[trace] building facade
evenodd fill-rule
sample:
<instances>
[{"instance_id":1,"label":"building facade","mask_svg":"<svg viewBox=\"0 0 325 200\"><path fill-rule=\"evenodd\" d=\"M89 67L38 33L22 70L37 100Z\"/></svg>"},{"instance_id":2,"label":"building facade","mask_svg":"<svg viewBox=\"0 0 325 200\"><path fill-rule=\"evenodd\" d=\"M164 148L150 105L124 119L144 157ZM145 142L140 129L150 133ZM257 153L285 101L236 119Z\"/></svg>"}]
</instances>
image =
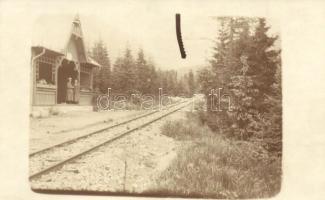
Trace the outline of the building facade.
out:
<instances>
[{"instance_id":1,"label":"building facade","mask_svg":"<svg viewBox=\"0 0 325 200\"><path fill-rule=\"evenodd\" d=\"M77 16L72 23L72 28L67 41L62 51L53 50L44 46L32 46L31 51L31 96L32 97L31 102L32 106L51 106L61 104L65 104L67 101L66 97L67 95L67 83L69 78L71 78L73 84L76 79L80 85L78 105L92 105L93 91L93 76L95 68L101 67L100 65L88 55L85 49L84 38L82 32L80 20Z\"/></svg>"}]
</instances>

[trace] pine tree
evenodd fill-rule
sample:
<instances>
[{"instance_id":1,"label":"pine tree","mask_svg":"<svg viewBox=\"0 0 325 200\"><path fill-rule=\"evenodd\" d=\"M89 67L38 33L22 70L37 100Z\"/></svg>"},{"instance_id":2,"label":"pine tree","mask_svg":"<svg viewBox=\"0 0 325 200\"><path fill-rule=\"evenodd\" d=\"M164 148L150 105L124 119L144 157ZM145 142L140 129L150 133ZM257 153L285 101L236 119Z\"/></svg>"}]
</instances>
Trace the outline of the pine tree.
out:
<instances>
[{"instance_id":1,"label":"pine tree","mask_svg":"<svg viewBox=\"0 0 325 200\"><path fill-rule=\"evenodd\" d=\"M195 90L195 82L194 75L192 70L191 69L188 75L188 81L189 95L191 98L194 94Z\"/></svg>"},{"instance_id":2,"label":"pine tree","mask_svg":"<svg viewBox=\"0 0 325 200\"><path fill-rule=\"evenodd\" d=\"M105 45L102 40L98 40L100 41L96 42L92 50L92 56L101 66L101 68L95 70L93 82L95 88L99 88L102 93L106 93L111 84L111 71L110 60L109 58L107 49Z\"/></svg>"},{"instance_id":3,"label":"pine tree","mask_svg":"<svg viewBox=\"0 0 325 200\"><path fill-rule=\"evenodd\" d=\"M136 88L136 75L135 62L131 53L131 50L127 47L125 51L124 57L120 58L117 58L115 64L114 63L113 73L112 75L114 83L113 85L116 92L129 95L133 93Z\"/></svg>"},{"instance_id":4,"label":"pine tree","mask_svg":"<svg viewBox=\"0 0 325 200\"><path fill-rule=\"evenodd\" d=\"M167 77L168 71L162 71L161 74L161 88L163 89L164 93L170 94L169 93L168 79Z\"/></svg>"},{"instance_id":5,"label":"pine tree","mask_svg":"<svg viewBox=\"0 0 325 200\"><path fill-rule=\"evenodd\" d=\"M177 77L177 72L174 70L168 70L164 73L163 86L165 89L167 94L171 96L175 96L176 94Z\"/></svg>"},{"instance_id":6,"label":"pine tree","mask_svg":"<svg viewBox=\"0 0 325 200\"><path fill-rule=\"evenodd\" d=\"M149 89L149 94L153 95L158 94L159 88L158 90L159 86L159 79L156 68L155 67L153 63L151 62L149 62L148 65L150 71L149 80L150 80L148 84L149 84L150 88Z\"/></svg>"},{"instance_id":7,"label":"pine tree","mask_svg":"<svg viewBox=\"0 0 325 200\"><path fill-rule=\"evenodd\" d=\"M223 112L216 115L212 112L208 112L209 118L212 123L218 122L218 127L229 128L229 123L235 125L237 130L243 131L239 134L245 137L249 135L261 135L262 132L266 133L266 127L273 123L272 127L276 127L274 121L281 119L278 114L281 109L278 105L281 98L279 94L279 90L274 91L274 85L278 85L275 76L276 69L279 64L279 51L274 49L274 43L277 37L271 37L267 35L268 28L264 19L250 18L219 18L220 26L216 44L213 56L210 62L211 65L198 73L198 80L207 98L211 90L221 88L226 92L231 93L234 109L231 117L228 112ZM207 106L208 111L213 107L208 99ZM246 63L244 66L242 58L245 58ZM269 131L273 134L277 131ZM255 130L252 129L255 125Z\"/></svg>"},{"instance_id":8,"label":"pine tree","mask_svg":"<svg viewBox=\"0 0 325 200\"><path fill-rule=\"evenodd\" d=\"M212 76L216 76L213 79L213 83L210 83L218 87L223 88L224 88L227 81L226 79L230 77L228 76L227 75L227 70L230 71L227 68L227 55L229 55L229 44L232 39L231 38L231 33L229 33L229 26L230 22L229 22L228 18L219 18L220 23L220 27L218 31L218 35L216 45L217 46L213 48L214 52L212 59L210 61L211 67L213 72Z\"/></svg>"},{"instance_id":9,"label":"pine tree","mask_svg":"<svg viewBox=\"0 0 325 200\"><path fill-rule=\"evenodd\" d=\"M136 62L136 77L137 75L136 81L137 81L136 85L137 90L141 92L143 94L148 94L150 93L151 77L151 72L152 72L149 65L148 66L146 59L145 61L144 53L142 49L140 49L138 53L138 56Z\"/></svg>"},{"instance_id":10,"label":"pine tree","mask_svg":"<svg viewBox=\"0 0 325 200\"><path fill-rule=\"evenodd\" d=\"M263 102L263 98L267 95L271 95L272 91L272 86L275 82L275 75L278 63L277 57L278 57L280 52L274 49L274 43L279 37L271 37L267 35L269 29L266 25L265 19L260 18L254 35L253 36L253 41L249 55L249 64L251 67L248 73L253 76L254 83L260 92L260 96L257 100L256 104L261 111L265 111L265 105L258 102Z\"/></svg>"},{"instance_id":11,"label":"pine tree","mask_svg":"<svg viewBox=\"0 0 325 200\"><path fill-rule=\"evenodd\" d=\"M114 63L112 71L112 89L114 93L120 93L124 90L125 86L120 84L123 84L122 80L121 82L122 76L122 57L117 57Z\"/></svg>"},{"instance_id":12,"label":"pine tree","mask_svg":"<svg viewBox=\"0 0 325 200\"><path fill-rule=\"evenodd\" d=\"M232 118L232 123L233 134L243 140L248 138L261 129L258 125L259 121L259 115L258 111L254 109L254 101L259 91L254 86L252 77L246 74L249 67L245 59L248 59L242 57L243 64L241 72L242 74L231 77L231 81L229 84L230 89L232 93L233 101L232 112L230 113Z\"/></svg>"},{"instance_id":13,"label":"pine tree","mask_svg":"<svg viewBox=\"0 0 325 200\"><path fill-rule=\"evenodd\" d=\"M275 82L272 86L272 95L267 95L265 100L265 104L268 109L268 111L265 116L265 130L262 137L263 137L265 148L270 152L278 156L282 154L282 103L281 70L281 60L279 55L277 59L278 64L277 66L277 70L275 74Z\"/></svg>"}]
</instances>

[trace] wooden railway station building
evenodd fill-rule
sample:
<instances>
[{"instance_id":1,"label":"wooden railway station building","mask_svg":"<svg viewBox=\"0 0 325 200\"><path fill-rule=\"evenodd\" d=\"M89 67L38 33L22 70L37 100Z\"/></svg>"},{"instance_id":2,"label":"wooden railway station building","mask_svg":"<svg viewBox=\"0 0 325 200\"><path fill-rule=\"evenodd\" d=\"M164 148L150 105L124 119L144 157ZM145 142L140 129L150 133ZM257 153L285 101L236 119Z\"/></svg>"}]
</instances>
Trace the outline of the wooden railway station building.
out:
<instances>
[{"instance_id":1,"label":"wooden railway station building","mask_svg":"<svg viewBox=\"0 0 325 200\"><path fill-rule=\"evenodd\" d=\"M63 105L66 103L67 89L67 83L69 78L72 78L72 84L77 79L80 86L79 96L77 105L85 105L89 106L92 105L93 91L93 79L94 69L101 66L88 55L85 49L85 44L80 21L77 16L73 21L71 30L69 35L65 36L68 38L61 51L54 50L48 47L40 45L32 46L31 51L31 103L33 107L42 106L48 106Z\"/></svg>"}]
</instances>

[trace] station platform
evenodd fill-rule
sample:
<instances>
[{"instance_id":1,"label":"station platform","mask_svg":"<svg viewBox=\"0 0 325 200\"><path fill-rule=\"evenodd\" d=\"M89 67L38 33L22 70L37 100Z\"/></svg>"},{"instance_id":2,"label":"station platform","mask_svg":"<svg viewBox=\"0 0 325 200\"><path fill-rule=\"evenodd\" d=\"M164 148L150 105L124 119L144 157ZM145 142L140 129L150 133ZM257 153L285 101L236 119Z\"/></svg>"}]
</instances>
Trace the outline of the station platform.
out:
<instances>
[{"instance_id":1,"label":"station platform","mask_svg":"<svg viewBox=\"0 0 325 200\"><path fill-rule=\"evenodd\" d=\"M93 106L84 105L68 104L56 104L58 105L48 106L32 106L31 113L31 117L37 118L40 117L47 117L51 115L55 115L64 114L73 111L93 111Z\"/></svg>"}]
</instances>

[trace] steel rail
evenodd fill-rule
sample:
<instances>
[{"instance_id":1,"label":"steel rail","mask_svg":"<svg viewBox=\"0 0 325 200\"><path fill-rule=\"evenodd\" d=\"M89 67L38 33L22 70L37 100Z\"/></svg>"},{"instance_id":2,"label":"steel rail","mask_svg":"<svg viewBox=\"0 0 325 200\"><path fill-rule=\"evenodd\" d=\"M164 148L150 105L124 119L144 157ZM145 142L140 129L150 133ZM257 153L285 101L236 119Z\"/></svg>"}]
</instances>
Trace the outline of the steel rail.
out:
<instances>
[{"instance_id":1,"label":"steel rail","mask_svg":"<svg viewBox=\"0 0 325 200\"><path fill-rule=\"evenodd\" d=\"M39 171L29 176L29 180L35 179L43 175L61 167L65 164L72 161L77 159L103 146L111 143L119 139L128 135L133 132L151 124L185 107L189 105L191 103L189 102L182 106L181 107L171 111L156 118L127 131L122 133L115 137L111 139L105 141L87 150L81 152L69 158L55 164L49 167ZM177 105L174 105L170 107L173 107Z\"/></svg>"},{"instance_id":2,"label":"steel rail","mask_svg":"<svg viewBox=\"0 0 325 200\"><path fill-rule=\"evenodd\" d=\"M134 121L148 116L154 114L158 112L158 110L155 110L155 111L147 113L131 119L129 119L120 123L113 125L107 126L109 127L102 128L98 130L90 132L75 138L70 139L66 141L56 144L52 146L47 147L40 150L35 151L29 154L29 157L32 157L45 152L61 146L70 144L76 142L81 139L89 137L102 132L107 131L111 129ZM171 105L167 108L170 108L180 104L181 103L177 103L175 104Z\"/></svg>"}]
</instances>

